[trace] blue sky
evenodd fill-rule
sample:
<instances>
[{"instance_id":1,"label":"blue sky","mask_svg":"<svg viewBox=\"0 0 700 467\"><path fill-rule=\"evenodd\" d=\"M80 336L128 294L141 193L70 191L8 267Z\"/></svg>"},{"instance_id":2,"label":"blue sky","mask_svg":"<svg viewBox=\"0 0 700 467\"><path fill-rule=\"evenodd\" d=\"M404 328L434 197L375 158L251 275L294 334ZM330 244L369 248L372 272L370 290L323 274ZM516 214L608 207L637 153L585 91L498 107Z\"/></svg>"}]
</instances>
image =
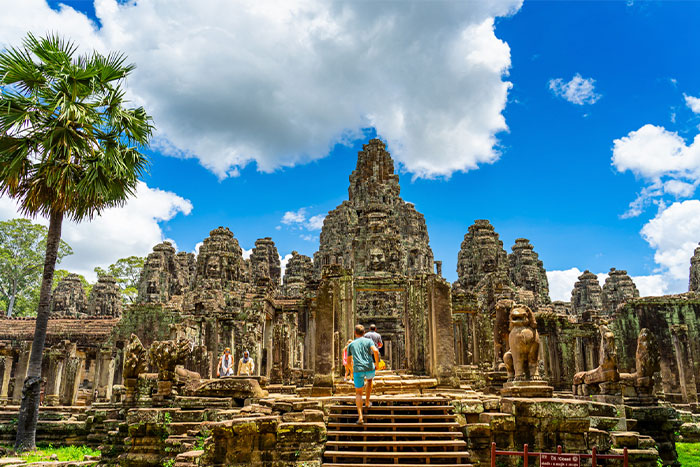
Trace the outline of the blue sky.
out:
<instances>
[{"instance_id":1,"label":"blue sky","mask_svg":"<svg viewBox=\"0 0 700 467\"><path fill-rule=\"evenodd\" d=\"M267 37L284 38L275 32L243 44L232 36L234 72L227 69L225 59L199 63L211 50L194 49L178 67L184 77L170 77L166 88L148 84L159 75L149 64L151 52L159 61L165 35L137 52L112 24L159 28L159 5L136 17L137 6L119 6L107 0L67 2L77 13L51 1L52 16L33 0L51 27L85 28L77 39L85 48L123 44L132 59L150 75L133 77L135 100L155 110L156 126L165 128L151 150L152 168L144 181L148 187L175 194L181 199L153 218L160 231L148 233L175 240L178 249L190 251L217 225L229 226L245 250L252 247L256 238L272 236L282 256L295 250L311 256L318 247L318 230L304 223L282 223L285 213L303 212L305 219L328 212L347 198L348 178L363 142L376 134L387 140L397 162L403 197L425 215L435 258L443 261L443 275L454 281L458 249L470 223L484 217L494 225L508 252L516 237L528 237L542 259L560 299L582 269L605 274L611 267L628 270L645 293L685 291L691 250L700 240L700 215L695 187L700 179L700 147L691 146L700 124L700 66L700 2L537 1L513 2L509 9L484 7L485 2L468 2L478 13L464 12L466 26L492 16L495 27L472 34L486 42L478 70L473 63L451 76L451 63L441 63L434 76L403 69L400 53L385 76L364 85L378 87L377 95L353 88L353 83L326 85L362 70L327 75L323 70L349 66L323 54L312 39L315 59L293 74L309 75L290 89L275 79L294 80L293 75L269 78L263 65L239 57L275 55L266 45ZM421 56L442 54L441 35L463 27L446 14L425 17L426 29L415 32ZM393 119L363 101L364 97L385 107L400 106L407 130L399 132ZM299 100L276 107L257 95L273 88L282 99L306 86ZM376 4L354 3L356 16L385 13L395 2ZM217 73L239 75L262 73L245 82L217 80ZM188 66L206 65L191 88L186 85ZM465 111L468 125L454 130L449 123L433 128L434 122L462 118ZM210 110L216 115L216 124L197 127ZM214 28L212 15L202 15L203 26ZM639 209L630 211L630 204L644 192ZM478 136L464 136L464 128L478 127ZM316 98L324 100L317 106L296 110ZM83 256L75 268L85 270L90 257ZM483 43L471 38L465 46L466 51ZM0 35L0 43L12 43L15 37ZM289 60L297 60L295 46L290 45ZM490 150L471 150L482 145L491 140ZM262 114L241 111L244 103ZM92 26L77 17L79 12L93 21ZM662 162L685 159L678 167ZM435 11L451 2L433 2ZM230 97L233 106L216 106ZM226 33L235 35L235 19ZM183 55L166 56L171 64ZM493 100L478 100L492 91ZM42 27L28 23L24 30Z\"/></svg>"}]
</instances>

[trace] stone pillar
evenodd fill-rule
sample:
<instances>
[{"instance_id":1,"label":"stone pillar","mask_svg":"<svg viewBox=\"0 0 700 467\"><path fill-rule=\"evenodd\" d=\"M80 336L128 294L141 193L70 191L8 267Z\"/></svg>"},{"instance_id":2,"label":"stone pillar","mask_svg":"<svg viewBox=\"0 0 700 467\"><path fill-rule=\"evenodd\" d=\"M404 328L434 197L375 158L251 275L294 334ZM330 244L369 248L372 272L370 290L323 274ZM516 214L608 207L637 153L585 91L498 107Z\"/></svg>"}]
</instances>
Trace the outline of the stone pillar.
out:
<instances>
[{"instance_id":1,"label":"stone pillar","mask_svg":"<svg viewBox=\"0 0 700 467\"><path fill-rule=\"evenodd\" d=\"M454 334L450 285L444 279L434 276L429 279L429 303L428 317L430 352L430 374L437 378L440 385L459 387L459 381L456 376L455 367Z\"/></svg>"},{"instance_id":2,"label":"stone pillar","mask_svg":"<svg viewBox=\"0 0 700 467\"><path fill-rule=\"evenodd\" d=\"M681 390L684 402L689 404L698 403L697 388L694 371L694 363L689 341L688 336L688 326L684 324L671 325L671 334L678 366Z\"/></svg>"},{"instance_id":3,"label":"stone pillar","mask_svg":"<svg viewBox=\"0 0 700 467\"><path fill-rule=\"evenodd\" d=\"M50 350L46 356L48 359L48 370L46 376L46 383L44 403L48 406L55 406L59 404L59 395L65 360L65 353L56 351Z\"/></svg>"},{"instance_id":4,"label":"stone pillar","mask_svg":"<svg viewBox=\"0 0 700 467\"><path fill-rule=\"evenodd\" d=\"M15 370L14 385L12 400L13 404L19 404L21 401L23 384L27 374L29 360L31 352L32 342L23 343L20 348L20 354L18 363Z\"/></svg>"},{"instance_id":5,"label":"stone pillar","mask_svg":"<svg viewBox=\"0 0 700 467\"><path fill-rule=\"evenodd\" d=\"M4 404L8 403L10 399L8 394L9 392L9 384L11 379L11 375L13 363L13 354L5 354L3 357L4 362L3 373L2 385L0 389L0 403Z\"/></svg>"},{"instance_id":6,"label":"stone pillar","mask_svg":"<svg viewBox=\"0 0 700 467\"><path fill-rule=\"evenodd\" d=\"M77 356L76 345L73 343L68 352L65 360L59 393L59 401L61 405L68 406L75 405L77 398L78 390L82 373L83 359Z\"/></svg>"},{"instance_id":7,"label":"stone pillar","mask_svg":"<svg viewBox=\"0 0 700 467\"><path fill-rule=\"evenodd\" d=\"M111 401L112 385L115 368L115 364L111 349L102 349L97 351L96 358L96 362L94 382L94 386L96 390L96 397L98 401Z\"/></svg>"},{"instance_id":8,"label":"stone pillar","mask_svg":"<svg viewBox=\"0 0 700 467\"><path fill-rule=\"evenodd\" d=\"M335 369L335 364L337 360L334 347L336 327L343 323L343 318L352 313L352 301L345 300L346 296L352 298L352 276L336 264L324 270L324 276L319 287L316 303L315 324L315 345L314 380L313 391L314 395L331 395L333 387L333 376ZM335 322L337 316L340 322ZM351 309L347 310L349 304Z\"/></svg>"}]
</instances>

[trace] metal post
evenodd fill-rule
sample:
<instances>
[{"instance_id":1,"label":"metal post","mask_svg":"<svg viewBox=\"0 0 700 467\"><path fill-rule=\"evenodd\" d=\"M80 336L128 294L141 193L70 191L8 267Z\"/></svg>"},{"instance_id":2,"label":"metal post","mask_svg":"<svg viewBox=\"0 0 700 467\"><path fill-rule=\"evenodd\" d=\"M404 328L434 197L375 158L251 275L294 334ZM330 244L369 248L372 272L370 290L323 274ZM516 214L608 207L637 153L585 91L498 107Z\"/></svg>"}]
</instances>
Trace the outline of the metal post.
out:
<instances>
[{"instance_id":1,"label":"metal post","mask_svg":"<svg viewBox=\"0 0 700 467\"><path fill-rule=\"evenodd\" d=\"M628 467L628 451L626 447L625 447L623 451L624 460L623 461L623 467Z\"/></svg>"},{"instance_id":2,"label":"metal post","mask_svg":"<svg viewBox=\"0 0 700 467\"><path fill-rule=\"evenodd\" d=\"M592 449L592 467L597 467L597 448L595 445Z\"/></svg>"},{"instance_id":3,"label":"metal post","mask_svg":"<svg viewBox=\"0 0 700 467\"><path fill-rule=\"evenodd\" d=\"M495 467L496 465L496 443L494 442L492 442L491 447L491 467Z\"/></svg>"},{"instance_id":4,"label":"metal post","mask_svg":"<svg viewBox=\"0 0 700 467\"><path fill-rule=\"evenodd\" d=\"M528 444L525 444L524 447L524 456L523 454L524 464L523 462L524 467L528 467L529 458L528 453Z\"/></svg>"}]
</instances>

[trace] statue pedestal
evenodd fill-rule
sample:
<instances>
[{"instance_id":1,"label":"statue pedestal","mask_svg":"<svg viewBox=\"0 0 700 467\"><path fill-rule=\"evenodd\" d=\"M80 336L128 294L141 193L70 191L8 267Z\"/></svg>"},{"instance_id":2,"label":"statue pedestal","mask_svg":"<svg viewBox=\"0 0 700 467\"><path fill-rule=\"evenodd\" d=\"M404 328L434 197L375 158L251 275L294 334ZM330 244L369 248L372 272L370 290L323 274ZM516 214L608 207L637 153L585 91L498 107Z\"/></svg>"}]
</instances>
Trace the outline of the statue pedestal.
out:
<instances>
[{"instance_id":1,"label":"statue pedestal","mask_svg":"<svg viewBox=\"0 0 700 467\"><path fill-rule=\"evenodd\" d=\"M517 381L505 383L501 391L501 395L505 397L512 397L529 398L533 397L544 398L551 398L553 394L553 387L548 385L545 381Z\"/></svg>"},{"instance_id":2,"label":"statue pedestal","mask_svg":"<svg viewBox=\"0 0 700 467\"><path fill-rule=\"evenodd\" d=\"M489 393L494 394L499 394L502 389L507 381L508 377L506 370L494 370L486 373L486 377L487 389Z\"/></svg>"}]
</instances>

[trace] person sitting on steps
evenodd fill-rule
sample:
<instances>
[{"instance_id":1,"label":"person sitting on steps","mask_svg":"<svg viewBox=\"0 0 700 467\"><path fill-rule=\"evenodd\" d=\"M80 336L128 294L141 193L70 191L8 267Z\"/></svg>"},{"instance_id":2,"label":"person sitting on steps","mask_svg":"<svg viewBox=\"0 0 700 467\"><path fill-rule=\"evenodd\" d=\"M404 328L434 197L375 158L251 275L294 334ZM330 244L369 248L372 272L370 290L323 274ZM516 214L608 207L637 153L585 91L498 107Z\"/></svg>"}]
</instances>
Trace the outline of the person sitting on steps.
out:
<instances>
[{"instance_id":1,"label":"person sitting on steps","mask_svg":"<svg viewBox=\"0 0 700 467\"><path fill-rule=\"evenodd\" d=\"M372 340L364 337L365 331L363 326L358 324L355 328L355 338L348 346L348 363L353 367L353 374L356 396L356 403L358 414L358 425L364 424L362 395L366 380L366 390L365 407L368 408L371 406L370 398L373 380L375 376L375 369L379 364L379 352Z\"/></svg>"}]
</instances>

